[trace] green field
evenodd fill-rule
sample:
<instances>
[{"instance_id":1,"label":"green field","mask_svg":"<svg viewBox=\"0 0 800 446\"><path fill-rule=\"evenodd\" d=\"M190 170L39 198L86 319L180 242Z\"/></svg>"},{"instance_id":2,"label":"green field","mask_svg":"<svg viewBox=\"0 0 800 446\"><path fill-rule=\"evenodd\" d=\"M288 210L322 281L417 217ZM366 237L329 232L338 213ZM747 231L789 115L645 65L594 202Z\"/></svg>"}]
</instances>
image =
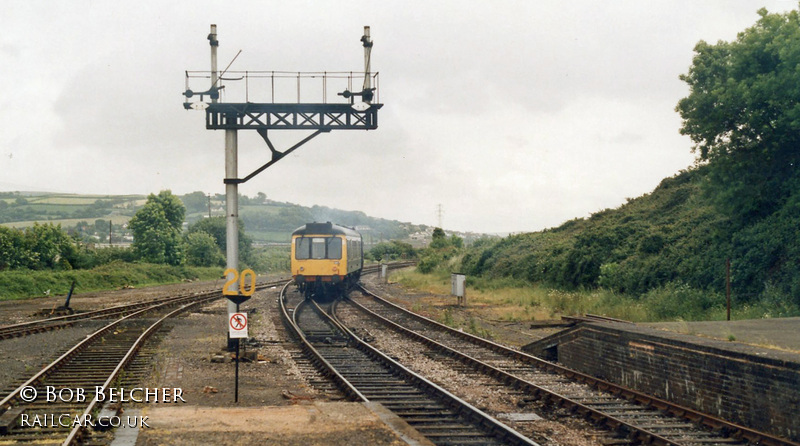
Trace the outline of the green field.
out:
<instances>
[{"instance_id":1,"label":"green field","mask_svg":"<svg viewBox=\"0 0 800 446\"><path fill-rule=\"evenodd\" d=\"M10 222L2 223L3 226L5 226L23 229L28 227L32 227L35 223L51 223L56 225L61 224L62 228L69 228L73 227L82 221L94 221L94 219L78 218L74 218L72 219L35 220L31 221ZM104 220L111 220L113 224L118 225L128 222L131 217L123 215L113 215L101 217Z\"/></svg>"}]
</instances>

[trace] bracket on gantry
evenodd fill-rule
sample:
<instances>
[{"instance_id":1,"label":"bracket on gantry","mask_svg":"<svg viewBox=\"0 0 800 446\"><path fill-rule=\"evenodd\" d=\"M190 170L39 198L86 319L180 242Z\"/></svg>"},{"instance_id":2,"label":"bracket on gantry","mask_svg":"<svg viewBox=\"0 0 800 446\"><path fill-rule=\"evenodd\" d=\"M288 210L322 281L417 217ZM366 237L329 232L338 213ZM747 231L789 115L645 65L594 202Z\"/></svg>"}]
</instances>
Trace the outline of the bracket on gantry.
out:
<instances>
[{"instance_id":1,"label":"bracket on gantry","mask_svg":"<svg viewBox=\"0 0 800 446\"><path fill-rule=\"evenodd\" d=\"M284 157L321 133L326 133L330 132L330 129L322 129L318 130L291 147L281 152L276 149L268 137L268 129L257 129L258 134L262 137L268 146L272 154L272 159L250 174L245 177L240 179L236 178L232 179L228 178L224 179L224 184L240 184L245 182L257 175L261 172L277 162Z\"/></svg>"}]
</instances>

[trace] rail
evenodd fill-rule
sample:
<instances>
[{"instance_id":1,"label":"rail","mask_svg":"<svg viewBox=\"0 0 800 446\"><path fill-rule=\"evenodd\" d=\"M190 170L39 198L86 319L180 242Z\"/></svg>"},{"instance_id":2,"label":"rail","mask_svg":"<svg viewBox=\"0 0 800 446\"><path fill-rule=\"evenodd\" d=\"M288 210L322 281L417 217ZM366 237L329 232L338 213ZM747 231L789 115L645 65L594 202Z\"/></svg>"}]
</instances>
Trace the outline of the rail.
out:
<instances>
[{"instance_id":1,"label":"rail","mask_svg":"<svg viewBox=\"0 0 800 446\"><path fill-rule=\"evenodd\" d=\"M447 326L410 311L381 297L361 286L362 291L381 303L421 322L473 343L517 359L540 369L560 374L568 378L585 384L593 388L692 422L717 431L723 431L736 438L740 438L754 444L773 446L800 446L798 443L739 425L654 397L564 367ZM604 419L610 427L636 433L640 441L663 445L677 445L682 444L618 419L544 388L520 379L503 371L482 363L478 366L504 379L526 388L534 395L561 402L575 408L579 413L599 419ZM474 360L451 349L447 349L453 352L453 356L465 362ZM422 342L441 345L437 342L415 333L414 336ZM394 323L382 318L404 331L410 331Z\"/></svg>"}]
</instances>

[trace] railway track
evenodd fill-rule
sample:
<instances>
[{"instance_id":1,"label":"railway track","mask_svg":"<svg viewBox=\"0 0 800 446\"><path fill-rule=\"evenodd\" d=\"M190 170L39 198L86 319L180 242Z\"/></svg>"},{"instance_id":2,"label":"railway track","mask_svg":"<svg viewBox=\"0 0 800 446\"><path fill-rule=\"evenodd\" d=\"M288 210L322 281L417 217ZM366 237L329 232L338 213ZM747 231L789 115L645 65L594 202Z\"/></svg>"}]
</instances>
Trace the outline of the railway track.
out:
<instances>
[{"instance_id":1,"label":"railway track","mask_svg":"<svg viewBox=\"0 0 800 446\"><path fill-rule=\"evenodd\" d=\"M137 365L137 354L141 352L147 340L154 335L166 320L190 308L222 297L218 294L198 298L175 309L172 301L156 303L113 321L90 335L7 394L0 402L0 442L11 444L19 443L30 444L105 444L110 440L102 427L112 427L111 419L116 416L121 404L103 405L98 399L108 400L114 389L131 388L146 370L140 358ZM135 397L140 400L148 397L143 393Z\"/></svg>"},{"instance_id":2,"label":"railway track","mask_svg":"<svg viewBox=\"0 0 800 446\"><path fill-rule=\"evenodd\" d=\"M526 395L563 407L586 419L606 426L631 442L659 445L731 445L748 443L767 445L798 446L796 443L740 426L582 374L526 354L450 328L410 312L383 299L363 288L368 297L351 297L352 302L361 312L375 318L383 325L412 338L439 352L440 357L457 361L491 377L512 389L523 391Z\"/></svg>"},{"instance_id":3,"label":"railway track","mask_svg":"<svg viewBox=\"0 0 800 446\"><path fill-rule=\"evenodd\" d=\"M303 349L318 369L335 381L345 394L353 400L379 402L410 424L433 443L439 445L471 444L478 445L532 445L536 444L501 423L419 375L415 374L398 363L360 340L330 315L313 301L305 300L298 293L287 293L288 284L283 288L279 301L286 326L301 340Z\"/></svg>"},{"instance_id":4,"label":"railway track","mask_svg":"<svg viewBox=\"0 0 800 446\"><path fill-rule=\"evenodd\" d=\"M168 389L143 389L136 386L143 376L152 370L148 362L150 348L145 345L146 340L159 336L159 329L168 319L180 313L222 297L220 290L160 298L63 317L51 318L3 327L9 333L20 336L72 325L82 320L114 320L89 335L32 376L18 381L19 385L4 390L0 402L0 444L107 444L111 438L109 432L116 422L132 427L130 423L142 421L134 417L115 417L122 404L110 404L109 397L115 392L117 401L124 395L129 402L175 399L181 396ZM257 290L284 284L286 280L258 283ZM119 389L141 389L132 394L122 394Z\"/></svg>"},{"instance_id":5,"label":"railway track","mask_svg":"<svg viewBox=\"0 0 800 446\"><path fill-rule=\"evenodd\" d=\"M20 323L0 326L0 340L29 335L47 331L69 327L82 320L105 319L118 316L123 316L157 304L166 304L174 306L179 306L190 302L196 299L202 299L212 296L217 296L221 293L219 289L183 294L176 296L168 296L105 308L62 316L41 319ZM268 287L282 285L286 280L263 282L257 285L256 289L260 290Z\"/></svg>"}]
</instances>

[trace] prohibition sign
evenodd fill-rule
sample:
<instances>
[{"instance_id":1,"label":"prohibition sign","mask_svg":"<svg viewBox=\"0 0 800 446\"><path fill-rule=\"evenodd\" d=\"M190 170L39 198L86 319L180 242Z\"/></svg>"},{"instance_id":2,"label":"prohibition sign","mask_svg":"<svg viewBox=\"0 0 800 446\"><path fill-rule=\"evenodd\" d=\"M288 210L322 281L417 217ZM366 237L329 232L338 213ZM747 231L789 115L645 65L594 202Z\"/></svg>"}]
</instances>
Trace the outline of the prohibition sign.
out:
<instances>
[{"instance_id":1,"label":"prohibition sign","mask_svg":"<svg viewBox=\"0 0 800 446\"><path fill-rule=\"evenodd\" d=\"M230 338L248 338L248 332L247 327L248 323L247 318L247 313L236 312L238 313L230 313L229 324L230 328L229 329Z\"/></svg>"}]
</instances>

